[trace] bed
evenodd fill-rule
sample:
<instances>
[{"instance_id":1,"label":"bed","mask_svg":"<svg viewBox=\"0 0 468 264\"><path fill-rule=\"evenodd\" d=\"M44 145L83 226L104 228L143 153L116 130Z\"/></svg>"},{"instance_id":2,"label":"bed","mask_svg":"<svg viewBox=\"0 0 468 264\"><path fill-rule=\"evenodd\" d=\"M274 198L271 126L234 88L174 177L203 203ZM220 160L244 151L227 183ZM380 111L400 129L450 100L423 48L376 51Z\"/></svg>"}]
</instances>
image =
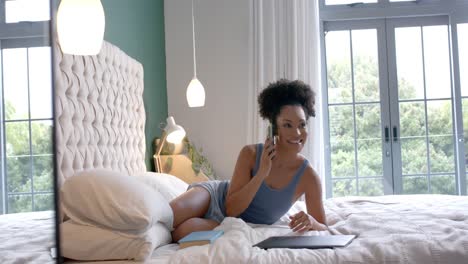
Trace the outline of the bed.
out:
<instances>
[{"instance_id":1,"label":"bed","mask_svg":"<svg viewBox=\"0 0 468 264\"><path fill-rule=\"evenodd\" d=\"M273 235L296 235L287 228L287 215L305 209L304 201L295 203L291 210L276 223L270 226L248 224L240 219L227 217L216 229L224 230L225 234L212 245L198 246L179 250L177 244L164 243L155 249L145 263L425 263L468 263L468 197L436 195L410 195L408 196L350 197L329 199L324 202L329 231L310 231L304 235L353 234L358 237L346 248L313 250L299 249L284 249L262 250L251 245ZM128 56L117 47L105 41L100 55L87 57L62 55L56 45L56 124L58 177L60 185L77 172L89 169L110 169L134 175L145 171L145 114L143 102L143 68L141 64ZM107 262L94 261L88 263L135 263L129 259ZM78 261L66 260L72 264Z\"/></svg>"},{"instance_id":2,"label":"bed","mask_svg":"<svg viewBox=\"0 0 468 264\"><path fill-rule=\"evenodd\" d=\"M53 258L51 249L55 247L55 213L52 211L45 211L41 212L33 212L9 214L0 216L0 263L16 263L20 264L27 263L56 263Z\"/></svg>"}]
</instances>

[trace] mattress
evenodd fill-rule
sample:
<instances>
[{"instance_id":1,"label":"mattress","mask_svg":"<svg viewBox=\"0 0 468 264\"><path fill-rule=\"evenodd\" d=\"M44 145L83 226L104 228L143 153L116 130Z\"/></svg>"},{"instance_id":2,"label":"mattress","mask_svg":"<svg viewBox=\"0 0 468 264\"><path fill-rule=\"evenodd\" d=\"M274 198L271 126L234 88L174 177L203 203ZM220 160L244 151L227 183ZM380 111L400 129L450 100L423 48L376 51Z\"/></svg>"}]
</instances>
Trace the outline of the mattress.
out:
<instances>
[{"instance_id":1,"label":"mattress","mask_svg":"<svg viewBox=\"0 0 468 264\"><path fill-rule=\"evenodd\" d=\"M246 223L240 219L228 217L215 229L224 230L225 234L210 245L196 246L178 250L177 244L171 244L158 248L145 263L351 263L355 264L400 263L424 264L435 263L467 263L468 257L468 196L427 195L404 195L406 196L350 197L329 199L324 202L329 227L329 231L310 231L304 234L293 233L287 226L288 215L307 209L304 202L297 202L289 212L273 225L254 225ZM278 235L328 235L331 234L354 234L358 237L346 248L328 249L274 249L264 250L251 246L271 236ZM135 263L128 261L92 262L90 263Z\"/></svg>"},{"instance_id":2,"label":"mattress","mask_svg":"<svg viewBox=\"0 0 468 264\"><path fill-rule=\"evenodd\" d=\"M20 264L27 263L55 263L55 259L51 256L51 249L55 247L55 213L52 211L45 211L41 212L34 212L0 215L0 263L16 263Z\"/></svg>"}]
</instances>

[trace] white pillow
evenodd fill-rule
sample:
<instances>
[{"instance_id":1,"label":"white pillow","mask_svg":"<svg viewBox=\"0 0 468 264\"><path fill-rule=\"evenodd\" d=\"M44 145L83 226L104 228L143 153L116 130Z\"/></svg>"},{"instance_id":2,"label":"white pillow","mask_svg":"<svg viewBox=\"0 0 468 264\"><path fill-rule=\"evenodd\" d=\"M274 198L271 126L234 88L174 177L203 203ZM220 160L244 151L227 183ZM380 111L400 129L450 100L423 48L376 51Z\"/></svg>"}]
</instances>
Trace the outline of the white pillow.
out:
<instances>
[{"instance_id":1,"label":"white pillow","mask_svg":"<svg viewBox=\"0 0 468 264\"><path fill-rule=\"evenodd\" d=\"M188 186L188 184L175 176L168 174L162 173L147 172L134 176L157 191L169 202L186 191Z\"/></svg>"},{"instance_id":2,"label":"white pillow","mask_svg":"<svg viewBox=\"0 0 468 264\"><path fill-rule=\"evenodd\" d=\"M135 178L118 172L107 170L99 169L92 170L83 171L67 179L62 186L60 195L63 211L70 219L80 224L106 228L119 231L126 234L139 235L144 234L153 225L158 222L164 223L172 231L173 213L169 203L160 194Z\"/></svg>"},{"instance_id":3,"label":"white pillow","mask_svg":"<svg viewBox=\"0 0 468 264\"><path fill-rule=\"evenodd\" d=\"M72 221L66 221L60 225L61 231L61 250L62 256L76 260L102 260L133 259L139 261L143 261L150 256L155 248L171 243L172 239L170 232L163 224L157 223L152 227L148 231L145 235L138 237L125 236L106 229L90 226L80 225Z\"/></svg>"}]
</instances>

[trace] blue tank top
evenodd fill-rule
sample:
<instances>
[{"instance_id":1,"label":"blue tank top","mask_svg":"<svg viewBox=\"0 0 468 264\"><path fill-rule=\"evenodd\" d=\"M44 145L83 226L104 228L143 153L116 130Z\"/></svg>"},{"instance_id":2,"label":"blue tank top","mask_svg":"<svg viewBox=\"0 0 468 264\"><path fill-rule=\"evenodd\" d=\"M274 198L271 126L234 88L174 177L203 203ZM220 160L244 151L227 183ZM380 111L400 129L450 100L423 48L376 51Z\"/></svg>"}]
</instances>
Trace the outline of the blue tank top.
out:
<instances>
[{"instance_id":1,"label":"blue tank top","mask_svg":"<svg viewBox=\"0 0 468 264\"><path fill-rule=\"evenodd\" d=\"M289 210L292 205L296 188L297 185L309 161L305 160L304 161L288 185L281 189L275 189L271 188L263 181L252 201L249 206L239 217L247 222L257 224L272 224L274 223ZM258 144L256 148L256 163L251 173L254 178L260 164L260 160L263 148L263 144Z\"/></svg>"}]
</instances>

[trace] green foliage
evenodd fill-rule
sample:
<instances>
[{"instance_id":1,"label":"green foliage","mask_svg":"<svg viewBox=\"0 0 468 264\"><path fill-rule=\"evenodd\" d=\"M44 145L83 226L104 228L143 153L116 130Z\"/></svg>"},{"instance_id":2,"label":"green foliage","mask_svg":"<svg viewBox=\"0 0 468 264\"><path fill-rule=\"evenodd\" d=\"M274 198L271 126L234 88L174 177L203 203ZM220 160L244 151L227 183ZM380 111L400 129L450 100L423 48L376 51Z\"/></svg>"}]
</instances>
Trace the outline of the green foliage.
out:
<instances>
[{"instance_id":1,"label":"green foliage","mask_svg":"<svg viewBox=\"0 0 468 264\"><path fill-rule=\"evenodd\" d=\"M161 155L171 155L185 153L192 162L192 169L197 176L201 170L208 178L213 179L218 179L208 159L204 156L202 152L202 147L198 151L193 143L189 141L188 137L185 137L181 144L174 144L167 142L164 145L161 151ZM165 170L169 171L172 166L172 159L168 159L165 165L166 166ZM160 140L156 139L156 147L158 144ZM162 136L164 137L164 133Z\"/></svg>"},{"instance_id":2,"label":"green foliage","mask_svg":"<svg viewBox=\"0 0 468 264\"><path fill-rule=\"evenodd\" d=\"M189 157L192 162L192 169L194 170L195 174L197 174L201 171L208 177L211 179L217 179L217 178L211 165L208 159L203 155L202 154L202 148L199 149L201 150L197 150L195 146L187 139L187 144L186 144L188 155Z\"/></svg>"},{"instance_id":3,"label":"green foliage","mask_svg":"<svg viewBox=\"0 0 468 264\"><path fill-rule=\"evenodd\" d=\"M6 175L7 189L8 213L49 210L53 210L53 171L52 122L36 121L31 121L31 138L30 137L28 121L21 121L17 122L9 122L5 123L6 154ZM15 114L15 110L11 103L6 101L6 115L7 119ZM30 194L35 192L45 192L45 194ZM28 145L31 140L32 150ZM34 200L34 209L33 206L33 198Z\"/></svg>"},{"instance_id":4,"label":"green foliage","mask_svg":"<svg viewBox=\"0 0 468 264\"><path fill-rule=\"evenodd\" d=\"M381 118L378 69L377 61L372 57L359 56L353 57L354 69L354 99L353 96L350 60L328 62L328 94L329 104L336 104L329 106L329 115L331 163L331 174L333 185L333 196L362 195L383 195L383 175ZM400 139L404 193L434 193L455 194L455 161L452 118L452 107L450 99L426 102L399 102L400 128ZM411 99L416 98L416 89L406 80L400 77L398 91L400 98ZM464 111L464 127L468 129L468 101L463 104ZM427 174L421 177L409 176L412 174ZM447 175L441 176L431 175L434 173L442 173Z\"/></svg>"}]
</instances>

